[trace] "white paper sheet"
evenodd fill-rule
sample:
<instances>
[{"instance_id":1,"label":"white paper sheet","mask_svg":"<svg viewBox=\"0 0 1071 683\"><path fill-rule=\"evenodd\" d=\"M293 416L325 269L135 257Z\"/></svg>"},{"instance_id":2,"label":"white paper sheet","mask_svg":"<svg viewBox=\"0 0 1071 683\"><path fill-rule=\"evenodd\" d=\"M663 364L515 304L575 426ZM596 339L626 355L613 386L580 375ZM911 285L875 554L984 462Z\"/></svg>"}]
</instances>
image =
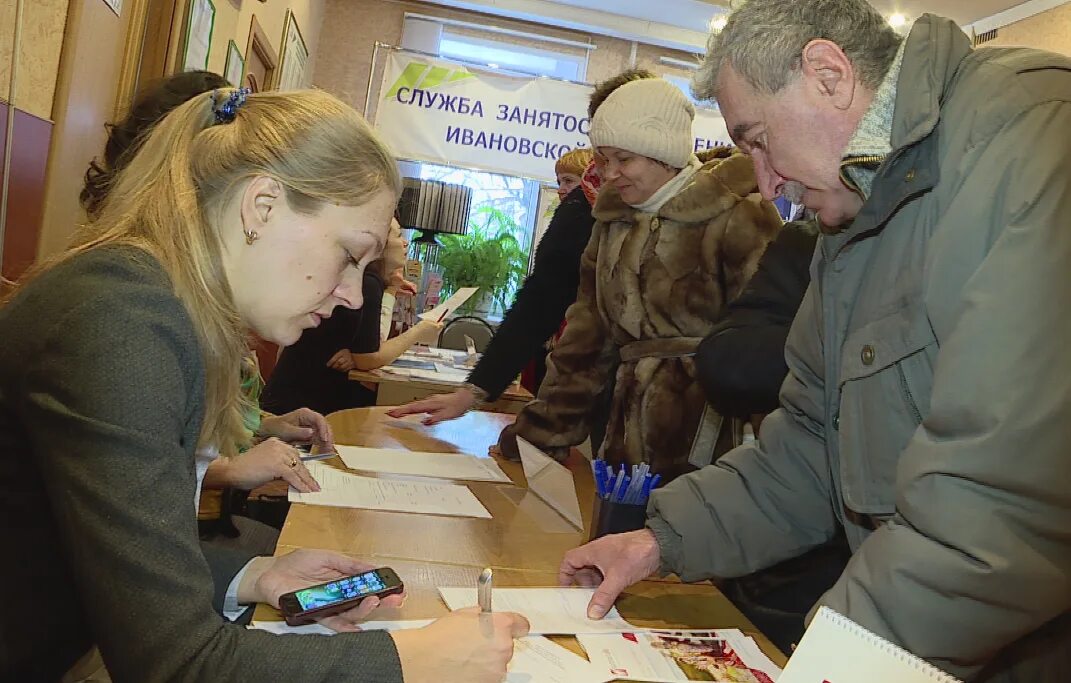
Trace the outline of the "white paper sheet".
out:
<instances>
[{"instance_id":1,"label":"white paper sheet","mask_svg":"<svg viewBox=\"0 0 1071 683\"><path fill-rule=\"evenodd\" d=\"M600 671L586 660L563 647L541 636L530 636L515 641L514 656L508 667L506 683L601 683L608 679L604 676L600 676Z\"/></svg>"},{"instance_id":2,"label":"white paper sheet","mask_svg":"<svg viewBox=\"0 0 1071 683\"><path fill-rule=\"evenodd\" d=\"M459 453L434 453L392 449L370 448L340 445L335 447L348 468L360 471L411 476L419 476L460 480L511 483L510 479L492 458Z\"/></svg>"},{"instance_id":3,"label":"white paper sheet","mask_svg":"<svg viewBox=\"0 0 1071 683\"><path fill-rule=\"evenodd\" d=\"M563 516L568 521L578 529L583 530L583 522L575 487L575 483L572 472L521 437L517 437L518 447L529 490L535 494Z\"/></svg>"},{"instance_id":4,"label":"white paper sheet","mask_svg":"<svg viewBox=\"0 0 1071 683\"><path fill-rule=\"evenodd\" d=\"M305 465L321 487L321 492L301 493L291 487L287 498L292 502L330 506L467 517L488 518L492 516L466 486L460 485L372 478L346 473L319 462L309 462Z\"/></svg>"},{"instance_id":5,"label":"white paper sheet","mask_svg":"<svg viewBox=\"0 0 1071 683\"><path fill-rule=\"evenodd\" d=\"M335 635L337 632L319 624L312 624L300 626L290 626L284 621L258 621L254 620L248 628L258 630L262 630L276 634ZM360 624L361 628L368 631L377 630L383 630L390 631L421 628L431 623L432 620L400 620L398 621L367 621Z\"/></svg>"},{"instance_id":6,"label":"white paper sheet","mask_svg":"<svg viewBox=\"0 0 1071 683\"><path fill-rule=\"evenodd\" d=\"M478 288L470 287L463 287L458 289L455 293L444 302L424 313L418 316L423 320L429 320L435 322L446 319L451 315L469 299L474 294L478 291Z\"/></svg>"},{"instance_id":7,"label":"white paper sheet","mask_svg":"<svg viewBox=\"0 0 1071 683\"><path fill-rule=\"evenodd\" d=\"M686 681L714 681L724 683L768 683L777 679L781 671L761 650L754 641L738 629L697 631L666 631L656 630L616 634L581 634L577 636L590 661L605 678L625 678L654 683L674 683Z\"/></svg>"},{"instance_id":8,"label":"white paper sheet","mask_svg":"<svg viewBox=\"0 0 1071 683\"><path fill-rule=\"evenodd\" d=\"M635 631L636 627L623 620L614 607L603 620L592 620L587 618L587 608L595 589L590 588L495 588L493 592L493 611L509 611L521 614L529 620L532 635L555 634L603 633L617 633ZM476 588L456 588L440 587L439 592L448 607L453 610L469 607L477 604Z\"/></svg>"}]
</instances>

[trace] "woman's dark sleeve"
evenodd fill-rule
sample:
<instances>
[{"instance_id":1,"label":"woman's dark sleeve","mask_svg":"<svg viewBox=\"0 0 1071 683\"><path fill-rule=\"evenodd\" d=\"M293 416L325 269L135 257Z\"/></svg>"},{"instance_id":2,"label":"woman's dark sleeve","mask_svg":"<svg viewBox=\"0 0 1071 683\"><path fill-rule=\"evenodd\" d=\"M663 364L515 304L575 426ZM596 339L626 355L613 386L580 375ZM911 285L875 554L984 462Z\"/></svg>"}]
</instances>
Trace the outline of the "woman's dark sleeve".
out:
<instances>
[{"instance_id":1,"label":"woman's dark sleeve","mask_svg":"<svg viewBox=\"0 0 1071 683\"><path fill-rule=\"evenodd\" d=\"M594 220L582 190L578 188L568 195L556 211L538 248L533 271L525 281L487 349L469 377L469 382L487 391L492 400L497 398L515 378L534 355L543 352L543 345L559 328L569 306L576 300L581 255L590 238Z\"/></svg>"},{"instance_id":2,"label":"woman's dark sleeve","mask_svg":"<svg viewBox=\"0 0 1071 683\"><path fill-rule=\"evenodd\" d=\"M809 269L817 238L817 227L811 222L794 222L786 225L761 258L758 269L739 297L729 304L725 314L699 346L695 359L699 380L712 407L724 416L741 417L770 412L777 407L780 388L787 373L784 348L788 332L810 280Z\"/></svg>"}]
</instances>

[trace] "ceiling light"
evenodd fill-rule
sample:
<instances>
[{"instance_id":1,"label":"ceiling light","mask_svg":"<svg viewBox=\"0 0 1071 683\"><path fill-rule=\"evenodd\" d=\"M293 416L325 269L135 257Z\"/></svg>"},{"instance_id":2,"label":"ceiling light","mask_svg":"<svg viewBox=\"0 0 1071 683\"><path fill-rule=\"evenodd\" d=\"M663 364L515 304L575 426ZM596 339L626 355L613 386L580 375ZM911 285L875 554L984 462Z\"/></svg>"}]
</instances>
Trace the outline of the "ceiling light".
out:
<instances>
[{"instance_id":1,"label":"ceiling light","mask_svg":"<svg viewBox=\"0 0 1071 683\"><path fill-rule=\"evenodd\" d=\"M888 22L891 27L898 29L904 27L907 23L907 18L904 14L900 13L896 13L888 16Z\"/></svg>"}]
</instances>

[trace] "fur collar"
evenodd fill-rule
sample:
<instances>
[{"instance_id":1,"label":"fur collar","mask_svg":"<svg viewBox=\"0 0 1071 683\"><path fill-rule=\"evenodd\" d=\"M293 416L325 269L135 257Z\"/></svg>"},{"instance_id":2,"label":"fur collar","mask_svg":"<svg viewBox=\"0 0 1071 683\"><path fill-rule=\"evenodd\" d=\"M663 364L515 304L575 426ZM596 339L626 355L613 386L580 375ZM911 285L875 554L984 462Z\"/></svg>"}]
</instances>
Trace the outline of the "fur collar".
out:
<instances>
[{"instance_id":1,"label":"fur collar","mask_svg":"<svg viewBox=\"0 0 1071 683\"><path fill-rule=\"evenodd\" d=\"M758 192L753 163L750 157L741 153L735 153L728 157L714 158L705 163L679 193L664 204L656 214L662 219L685 224L706 223L723 213L731 210L743 199L750 194ZM601 188L592 216L598 221L608 223L618 221L632 222L638 210L626 204L613 186L605 185Z\"/></svg>"}]
</instances>

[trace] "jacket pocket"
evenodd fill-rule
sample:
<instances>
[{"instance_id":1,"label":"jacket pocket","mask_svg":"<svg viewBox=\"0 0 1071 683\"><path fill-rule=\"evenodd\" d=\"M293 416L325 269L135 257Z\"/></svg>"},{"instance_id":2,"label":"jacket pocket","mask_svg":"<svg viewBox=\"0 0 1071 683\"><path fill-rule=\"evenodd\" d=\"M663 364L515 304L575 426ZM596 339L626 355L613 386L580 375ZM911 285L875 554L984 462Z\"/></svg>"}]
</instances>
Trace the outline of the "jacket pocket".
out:
<instances>
[{"instance_id":1,"label":"jacket pocket","mask_svg":"<svg viewBox=\"0 0 1071 683\"><path fill-rule=\"evenodd\" d=\"M895 488L897 464L901 453L929 411L933 380L933 366L939 346L921 301L910 296L906 305L893 313L879 317L849 332L842 348L840 369L838 429L839 465L844 501L848 508L862 514L886 515L895 512L896 493Z\"/></svg>"}]
</instances>

